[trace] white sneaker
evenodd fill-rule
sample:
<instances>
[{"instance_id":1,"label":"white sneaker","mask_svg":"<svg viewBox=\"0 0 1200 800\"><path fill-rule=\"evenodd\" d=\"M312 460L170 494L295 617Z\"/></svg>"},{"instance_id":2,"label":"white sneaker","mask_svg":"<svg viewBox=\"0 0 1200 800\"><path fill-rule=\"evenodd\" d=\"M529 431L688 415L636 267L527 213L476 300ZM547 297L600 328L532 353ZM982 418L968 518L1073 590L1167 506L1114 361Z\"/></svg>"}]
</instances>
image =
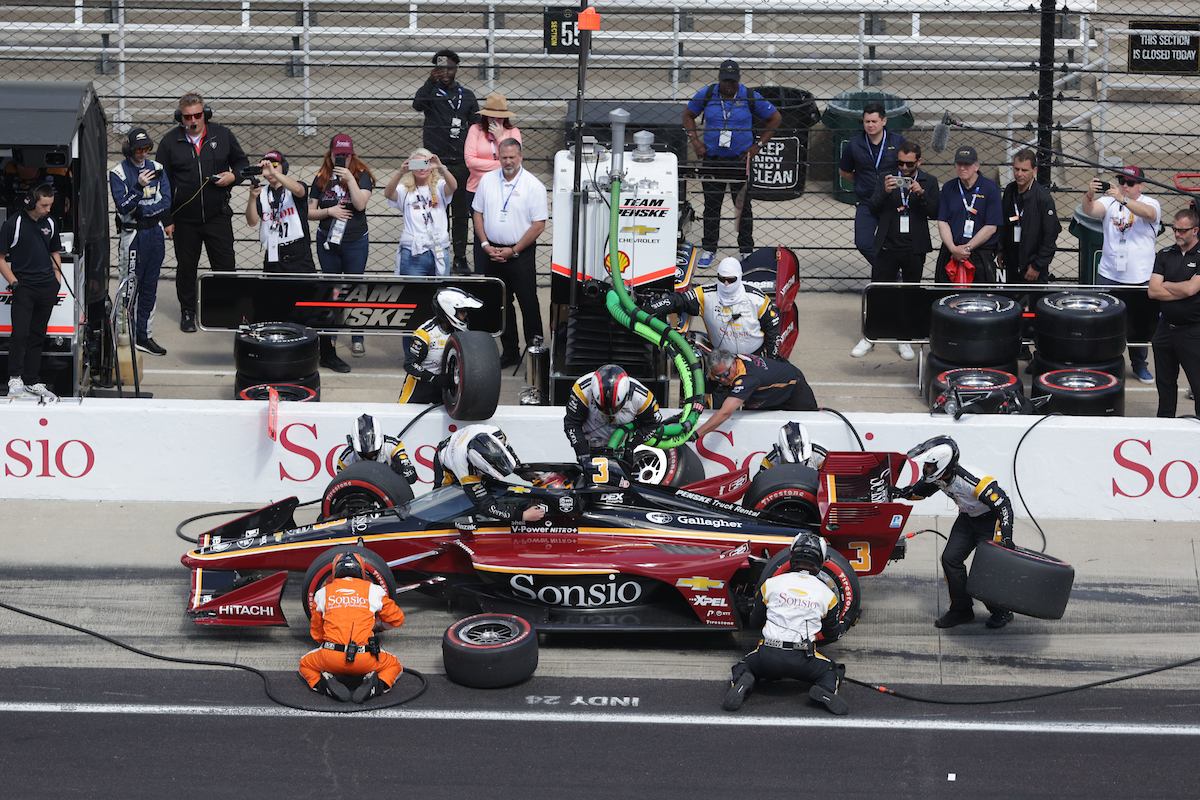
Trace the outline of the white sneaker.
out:
<instances>
[{"instance_id":1,"label":"white sneaker","mask_svg":"<svg viewBox=\"0 0 1200 800\"><path fill-rule=\"evenodd\" d=\"M898 351L902 360L907 361L911 361L915 359L915 354L911 346L906 343L900 343L898 346Z\"/></svg>"},{"instance_id":2,"label":"white sneaker","mask_svg":"<svg viewBox=\"0 0 1200 800\"><path fill-rule=\"evenodd\" d=\"M37 383L25 387L25 391L30 395L40 397L44 401L50 402L59 400L58 396L48 389L44 383Z\"/></svg>"},{"instance_id":3,"label":"white sneaker","mask_svg":"<svg viewBox=\"0 0 1200 800\"><path fill-rule=\"evenodd\" d=\"M26 388L21 377L13 377L9 379L8 386L8 397L12 398L26 396Z\"/></svg>"},{"instance_id":4,"label":"white sneaker","mask_svg":"<svg viewBox=\"0 0 1200 800\"><path fill-rule=\"evenodd\" d=\"M863 356L872 350L875 345L864 338L860 340L858 344L852 349L851 353L852 357L858 358Z\"/></svg>"}]
</instances>

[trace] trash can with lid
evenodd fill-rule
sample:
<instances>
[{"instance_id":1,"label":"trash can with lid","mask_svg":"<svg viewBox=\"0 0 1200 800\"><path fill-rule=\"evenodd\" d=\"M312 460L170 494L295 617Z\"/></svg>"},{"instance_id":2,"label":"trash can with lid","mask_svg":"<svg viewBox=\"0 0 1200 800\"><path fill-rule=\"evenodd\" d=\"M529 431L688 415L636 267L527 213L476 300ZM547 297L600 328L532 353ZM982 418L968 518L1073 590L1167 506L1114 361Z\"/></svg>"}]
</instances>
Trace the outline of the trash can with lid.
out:
<instances>
[{"instance_id":1,"label":"trash can with lid","mask_svg":"<svg viewBox=\"0 0 1200 800\"><path fill-rule=\"evenodd\" d=\"M1098 265L1101 258L1104 238L1102 220L1084 214L1081 203L1076 208L1068 231L1079 240L1078 259L1078 284L1083 285L1095 285L1098 273Z\"/></svg>"},{"instance_id":2,"label":"trash can with lid","mask_svg":"<svg viewBox=\"0 0 1200 800\"><path fill-rule=\"evenodd\" d=\"M855 135L863 135L862 120L863 110L868 103L878 102L883 104L887 118L886 129L893 131L901 131L911 128L916 122L904 98L884 92L860 91L837 94L829 103L821 120L832 133L832 158L834 166L833 189L835 199L852 205L857 202L852 182L842 179L836 166L848 141Z\"/></svg>"},{"instance_id":3,"label":"trash can with lid","mask_svg":"<svg viewBox=\"0 0 1200 800\"><path fill-rule=\"evenodd\" d=\"M821 114L812 93L797 88L776 86L761 86L751 88L780 112L782 119L780 126L755 158L751 166L752 176L750 195L753 200L785 200L799 198L805 190L808 167L809 130L820 120ZM764 128L763 120L755 116L755 133L758 138Z\"/></svg>"}]
</instances>

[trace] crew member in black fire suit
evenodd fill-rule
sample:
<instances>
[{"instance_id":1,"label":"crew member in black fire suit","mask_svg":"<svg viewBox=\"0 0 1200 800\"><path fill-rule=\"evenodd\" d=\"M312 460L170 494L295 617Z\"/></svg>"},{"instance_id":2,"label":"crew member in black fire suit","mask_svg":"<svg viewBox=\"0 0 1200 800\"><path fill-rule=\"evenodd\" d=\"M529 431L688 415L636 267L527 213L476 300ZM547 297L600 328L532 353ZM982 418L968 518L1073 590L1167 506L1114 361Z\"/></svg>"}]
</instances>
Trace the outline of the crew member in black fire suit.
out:
<instances>
[{"instance_id":1,"label":"crew member in black fire suit","mask_svg":"<svg viewBox=\"0 0 1200 800\"><path fill-rule=\"evenodd\" d=\"M959 448L954 440L946 436L936 436L918 445L907 453L921 471L921 478L908 488L893 490L893 496L908 500L924 499L941 490L955 502L959 512L941 556L941 560L950 596L950 609L934 622L937 628L949 628L974 620L973 601L967 590L967 571L964 562L980 542L997 538L1006 547L1013 549L1013 512L1009 497L992 476L979 477L959 462ZM1002 628L1013 620L1013 612L989 605L991 616L986 622L987 628Z\"/></svg>"}]
</instances>

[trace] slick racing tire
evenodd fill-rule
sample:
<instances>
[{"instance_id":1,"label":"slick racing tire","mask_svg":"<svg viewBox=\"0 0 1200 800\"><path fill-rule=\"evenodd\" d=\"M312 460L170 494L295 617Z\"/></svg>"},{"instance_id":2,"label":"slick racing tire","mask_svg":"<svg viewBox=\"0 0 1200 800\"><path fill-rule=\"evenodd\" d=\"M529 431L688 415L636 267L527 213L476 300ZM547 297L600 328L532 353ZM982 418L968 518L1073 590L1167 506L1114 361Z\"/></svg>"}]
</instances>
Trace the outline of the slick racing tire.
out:
<instances>
[{"instance_id":1,"label":"slick racing tire","mask_svg":"<svg viewBox=\"0 0 1200 800\"><path fill-rule=\"evenodd\" d=\"M828 643L839 640L845 633L839 623L848 621L847 629L856 623L861 613L861 596L858 577L846 558L830 546L827 559L818 577L834 592L838 599L834 615L829 617L816 640ZM767 579L786 570L790 557L790 548L784 548L768 561L764 568L757 586L755 596L759 596L762 585Z\"/></svg>"},{"instance_id":2,"label":"slick racing tire","mask_svg":"<svg viewBox=\"0 0 1200 800\"><path fill-rule=\"evenodd\" d=\"M1069 599L1074 579L1074 569L1067 563L1048 555L1019 547L1012 551L995 542L989 541L980 544L975 551L967 583L968 594L987 604L1041 619L1061 619Z\"/></svg>"},{"instance_id":3,"label":"slick racing tire","mask_svg":"<svg viewBox=\"0 0 1200 800\"><path fill-rule=\"evenodd\" d=\"M522 617L507 614L483 613L454 622L445 632L442 639L443 659L447 677L455 683L472 688L500 688L524 681L533 675L538 663L538 645L537 636L530 623Z\"/></svg>"},{"instance_id":4,"label":"slick racing tire","mask_svg":"<svg viewBox=\"0 0 1200 800\"><path fill-rule=\"evenodd\" d=\"M362 557L364 565L365 578L383 587L389 598L395 599L396 585L394 575L384 559L372 550L354 545L345 545L332 548L319 555L310 565L305 574L302 585L302 599L306 615L311 618L313 599L317 591L331 580L334 560L346 551Z\"/></svg>"},{"instance_id":5,"label":"slick racing tire","mask_svg":"<svg viewBox=\"0 0 1200 800\"><path fill-rule=\"evenodd\" d=\"M450 376L453 382L453 389L442 389L442 398L447 413L456 420L487 420L494 414L499 403L501 383L501 374L499 354L491 336L483 331L455 331L448 339L443 356L443 374Z\"/></svg>"},{"instance_id":6,"label":"slick racing tire","mask_svg":"<svg viewBox=\"0 0 1200 800\"><path fill-rule=\"evenodd\" d=\"M988 368L972 368L947 370L935 376L932 382L931 396L936 397L954 385L962 389L979 390L1012 389L1023 391L1020 381L1011 373Z\"/></svg>"},{"instance_id":7,"label":"slick racing tire","mask_svg":"<svg viewBox=\"0 0 1200 800\"><path fill-rule=\"evenodd\" d=\"M819 529L821 522L821 514L817 499L819 480L818 472L807 465L784 463L757 472L750 484L742 500L743 507L763 511L775 519L799 526L806 526Z\"/></svg>"},{"instance_id":8,"label":"slick racing tire","mask_svg":"<svg viewBox=\"0 0 1200 800\"><path fill-rule=\"evenodd\" d=\"M235 370L258 384L273 382L292 382L296 378L317 372L319 365L319 342L316 332L300 324L279 322L254 323L236 334L234 349Z\"/></svg>"},{"instance_id":9,"label":"slick racing tire","mask_svg":"<svg viewBox=\"0 0 1200 800\"><path fill-rule=\"evenodd\" d=\"M1049 360L1077 364L1111 361L1123 357L1126 346L1126 303L1113 295L1102 292L1063 291L1045 295L1035 305L1035 340L1038 351Z\"/></svg>"},{"instance_id":10,"label":"slick racing tire","mask_svg":"<svg viewBox=\"0 0 1200 800\"><path fill-rule=\"evenodd\" d=\"M933 379L942 373L950 370L974 366L1001 371L1014 375L1023 388L1022 371L1016 356L1006 362L983 365L969 365L946 362L931 353L926 354L923 393L926 398L931 401L936 398L933 388Z\"/></svg>"},{"instance_id":11,"label":"slick racing tire","mask_svg":"<svg viewBox=\"0 0 1200 800\"><path fill-rule=\"evenodd\" d=\"M954 294L943 297L932 305L930 348L932 353L949 364L957 366L989 366L1006 363L1017 358L1021 346L1022 307L1011 298L992 294Z\"/></svg>"},{"instance_id":12,"label":"slick racing tire","mask_svg":"<svg viewBox=\"0 0 1200 800\"><path fill-rule=\"evenodd\" d=\"M318 370L308 374L295 376L286 380L266 380L245 375L240 372L235 372L234 389L235 399L252 399L242 396L243 392L249 388L266 384L287 384L313 390L315 395L311 401L320 400L321 379Z\"/></svg>"},{"instance_id":13,"label":"slick racing tire","mask_svg":"<svg viewBox=\"0 0 1200 800\"><path fill-rule=\"evenodd\" d=\"M393 471L389 465L374 461L357 461L339 472L326 488L322 500L322 514L325 519L350 517L390 507L399 507L411 501L414 496L411 487L404 478Z\"/></svg>"},{"instance_id":14,"label":"slick racing tire","mask_svg":"<svg viewBox=\"0 0 1200 800\"><path fill-rule=\"evenodd\" d=\"M632 477L640 483L673 487L682 487L703 480L705 476L703 464L698 454L685 444L668 450L640 444L634 451L631 460Z\"/></svg>"},{"instance_id":15,"label":"slick racing tire","mask_svg":"<svg viewBox=\"0 0 1200 800\"><path fill-rule=\"evenodd\" d=\"M238 393L238 400L259 401L268 401L270 388L276 389L280 401L311 402L317 402L320 398L320 390L291 383L266 383L247 387Z\"/></svg>"},{"instance_id":16,"label":"slick racing tire","mask_svg":"<svg viewBox=\"0 0 1200 800\"><path fill-rule=\"evenodd\" d=\"M1031 361L1031 374L1036 377L1047 372L1064 369L1083 369L1104 372L1119 378L1124 379L1126 375L1126 361L1123 353L1115 358L1104 361L1076 363L1053 360L1045 356L1042 352L1038 350Z\"/></svg>"},{"instance_id":17,"label":"slick racing tire","mask_svg":"<svg viewBox=\"0 0 1200 800\"><path fill-rule=\"evenodd\" d=\"M1051 398L1043 409L1046 414L1057 412L1065 415L1082 416L1123 416L1125 407L1125 386L1123 380L1107 373L1092 370L1072 369L1050 371L1036 377L1032 397L1040 397L1048 394Z\"/></svg>"}]
</instances>

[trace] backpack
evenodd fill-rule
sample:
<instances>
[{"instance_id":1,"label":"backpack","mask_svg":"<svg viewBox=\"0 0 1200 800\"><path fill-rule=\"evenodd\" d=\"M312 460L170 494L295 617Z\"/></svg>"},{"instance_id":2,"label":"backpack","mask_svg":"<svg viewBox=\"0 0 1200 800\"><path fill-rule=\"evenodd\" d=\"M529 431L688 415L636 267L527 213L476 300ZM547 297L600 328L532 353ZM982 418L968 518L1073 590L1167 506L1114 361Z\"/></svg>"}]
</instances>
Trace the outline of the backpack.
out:
<instances>
[{"instance_id":1,"label":"backpack","mask_svg":"<svg viewBox=\"0 0 1200 800\"><path fill-rule=\"evenodd\" d=\"M751 117L752 127L757 118L755 111L756 106L755 93L750 87L746 87L747 95L746 100L748 104ZM702 113L705 118L705 122L707 125L707 109L711 101L718 89L718 84L711 84L706 90L704 98L704 110Z\"/></svg>"}]
</instances>

